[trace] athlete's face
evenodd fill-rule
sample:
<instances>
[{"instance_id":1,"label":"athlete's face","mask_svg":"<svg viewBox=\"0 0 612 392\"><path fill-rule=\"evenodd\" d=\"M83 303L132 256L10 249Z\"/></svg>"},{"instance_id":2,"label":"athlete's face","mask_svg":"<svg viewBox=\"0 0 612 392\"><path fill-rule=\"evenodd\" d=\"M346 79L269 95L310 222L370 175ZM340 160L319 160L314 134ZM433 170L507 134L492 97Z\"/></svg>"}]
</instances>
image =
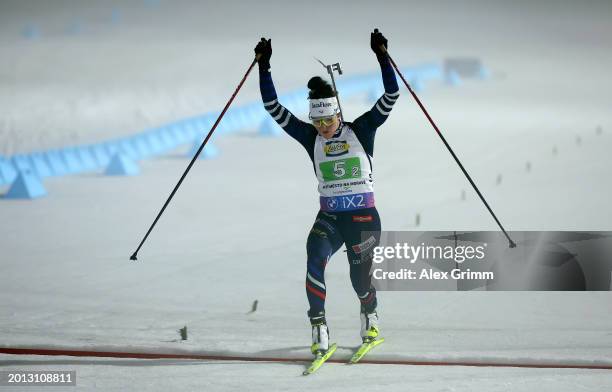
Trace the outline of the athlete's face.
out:
<instances>
[{"instance_id":1,"label":"athlete's face","mask_svg":"<svg viewBox=\"0 0 612 392\"><path fill-rule=\"evenodd\" d=\"M313 124L321 136L326 139L330 139L334 134L337 130L339 125L339 119L338 114L334 116L326 119L316 120L313 121Z\"/></svg>"}]
</instances>

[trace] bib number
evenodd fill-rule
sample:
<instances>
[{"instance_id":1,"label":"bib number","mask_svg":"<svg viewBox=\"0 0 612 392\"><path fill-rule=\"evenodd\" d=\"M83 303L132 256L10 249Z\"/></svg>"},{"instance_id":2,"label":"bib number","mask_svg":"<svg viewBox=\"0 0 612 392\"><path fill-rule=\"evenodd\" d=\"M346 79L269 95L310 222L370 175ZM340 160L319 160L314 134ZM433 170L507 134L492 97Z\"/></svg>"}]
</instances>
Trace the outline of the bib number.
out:
<instances>
[{"instance_id":1,"label":"bib number","mask_svg":"<svg viewBox=\"0 0 612 392\"><path fill-rule=\"evenodd\" d=\"M322 162L319 165L319 167L325 182L341 180L347 179L358 178L361 176L360 158L356 157L346 159Z\"/></svg>"}]
</instances>

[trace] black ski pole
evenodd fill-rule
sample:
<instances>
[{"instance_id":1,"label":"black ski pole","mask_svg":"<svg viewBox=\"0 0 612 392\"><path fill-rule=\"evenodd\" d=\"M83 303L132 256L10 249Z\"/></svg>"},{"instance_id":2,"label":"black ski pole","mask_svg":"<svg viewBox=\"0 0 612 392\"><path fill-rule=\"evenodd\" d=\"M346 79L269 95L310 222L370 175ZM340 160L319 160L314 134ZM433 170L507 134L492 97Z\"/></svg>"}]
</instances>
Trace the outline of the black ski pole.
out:
<instances>
[{"instance_id":1,"label":"black ski pole","mask_svg":"<svg viewBox=\"0 0 612 392\"><path fill-rule=\"evenodd\" d=\"M516 247L515 242L510 237L492 210L482 194L456 155L429 114L421 102L404 77L384 46L381 46L381 50L386 54L394 68L421 109L447 148L478 195L496 222L508 240L510 249ZM376 28L375 32L377 32Z\"/></svg>"},{"instance_id":2,"label":"black ski pole","mask_svg":"<svg viewBox=\"0 0 612 392\"><path fill-rule=\"evenodd\" d=\"M204 140L174 188L161 209L134 253L130 256L130 260L137 260L137 253L141 248L156 224L168 205L197 159L212 135L221 120L249 75L252 69L257 62L260 55L257 55L250 65L231 97L220 114Z\"/></svg>"}]
</instances>

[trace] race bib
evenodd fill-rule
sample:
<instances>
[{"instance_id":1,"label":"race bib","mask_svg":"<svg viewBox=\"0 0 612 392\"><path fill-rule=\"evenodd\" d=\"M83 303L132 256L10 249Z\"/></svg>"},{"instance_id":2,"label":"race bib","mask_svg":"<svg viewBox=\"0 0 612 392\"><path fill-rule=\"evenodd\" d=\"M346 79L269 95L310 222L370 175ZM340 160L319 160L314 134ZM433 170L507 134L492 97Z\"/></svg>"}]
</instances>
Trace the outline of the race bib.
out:
<instances>
[{"instance_id":1,"label":"race bib","mask_svg":"<svg viewBox=\"0 0 612 392\"><path fill-rule=\"evenodd\" d=\"M321 162L319 165L320 171L325 182L349 179L360 178L361 176L361 168L360 159L357 157L352 157L338 160Z\"/></svg>"}]
</instances>

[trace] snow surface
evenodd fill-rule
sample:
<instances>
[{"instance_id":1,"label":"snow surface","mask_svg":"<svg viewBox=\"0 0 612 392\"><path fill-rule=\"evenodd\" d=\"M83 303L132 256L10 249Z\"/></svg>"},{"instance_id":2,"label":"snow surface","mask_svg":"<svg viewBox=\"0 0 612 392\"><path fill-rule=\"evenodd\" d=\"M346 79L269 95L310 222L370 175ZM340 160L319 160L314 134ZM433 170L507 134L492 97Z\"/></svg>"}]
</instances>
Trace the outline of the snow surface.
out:
<instances>
[{"instance_id":1,"label":"snow surface","mask_svg":"<svg viewBox=\"0 0 612 392\"><path fill-rule=\"evenodd\" d=\"M222 107L252 57L252 47L261 35L274 38L273 74L279 91L302 87L309 76L322 72L311 56L340 61L348 74L377 69L368 45L368 30L377 26L388 36L393 56L402 66L460 55L479 56L493 75L488 81L468 81L455 88L430 83L420 97L506 227L513 230L612 230L610 130L611 3L604 2L494 2L386 2L212 3L191 1L131 2L2 1L0 8L0 108L0 155L106 139ZM304 292L305 240L317 210L316 182L303 149L288 137L270 138L255 137L256 124L243 134L213 138L223 154L216 160L198 162L134 263L127 260L188 162L182 155L190 146L161 158L142 162L142 175L132 178L115 178L96 173L46 180L49 197L31 202L0 200L0 345L298 356L307 356L310 341ZM373 359L462 359L475 361L612 363L612 297L609 292L572 293L498 292L380 292L382 331L388 341L370 354ZM29 357L1 355L0 369L77 369L77 390L302 390L306 389L412 391L603 391L612 388L612 371L597 370L327 365L313 377L301 378L302 364ZM378 207L386 230L412 230L417 212L422 216L420 230L495 230L494 223L405 89L391 116L376 138L375 163ZM346 358L359 341L358 305L350 285L345 255L339 251L326 270L328 319L338 358ZM368 109L364 96L342 102L349 119ZM237 104L260 99L255 74L239 95ZM42 34L28 41L19 34L26 24L38 24ZM78 19L83 27L79 34L65 34L66 26ZM190 339L179 343L177 330L187 324ZM120 21L110 23L113 6L120 11ZM247 314L256 298L260 302L255 314ZM464 188L468 200L459 200Z\"/></svg>"}]
</instances>

